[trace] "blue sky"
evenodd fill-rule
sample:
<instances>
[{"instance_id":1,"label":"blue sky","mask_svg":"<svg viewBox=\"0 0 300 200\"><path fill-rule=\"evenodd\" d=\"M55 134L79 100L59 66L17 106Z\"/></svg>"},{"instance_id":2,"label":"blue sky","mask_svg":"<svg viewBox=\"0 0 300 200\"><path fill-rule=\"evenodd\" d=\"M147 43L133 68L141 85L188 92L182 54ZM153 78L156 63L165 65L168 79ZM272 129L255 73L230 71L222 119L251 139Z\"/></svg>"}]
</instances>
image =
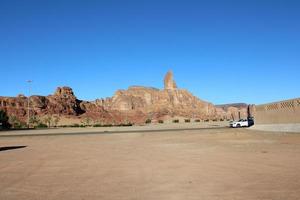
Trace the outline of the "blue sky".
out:
<instances>
[{"instance_id":1,"label":"blue sky","mask_svg":"<svg viewBox=\"0 0 300 200\"><path fill-rule=\"evenodd\" d=\"M15 96L20 93L28 94L26 80L33 80L32 89L34 94L47 95L53 93L57 86L69 86L73 88L77 98L87 100L112 96L117 89L124 89L132 85L152 86L159 88L163 87L163 77L168 70L172 68L178 87L187 89L200 98L217 104L238 102L255 103L262 103L296 97L300 97L300 1L279 0L239 1L226 0L194 1L162 1L130 1L98 0L66 1L44 0L30 1L0 0L0 59L1 79L0 96Z\"/></svg>"}]
</instances>

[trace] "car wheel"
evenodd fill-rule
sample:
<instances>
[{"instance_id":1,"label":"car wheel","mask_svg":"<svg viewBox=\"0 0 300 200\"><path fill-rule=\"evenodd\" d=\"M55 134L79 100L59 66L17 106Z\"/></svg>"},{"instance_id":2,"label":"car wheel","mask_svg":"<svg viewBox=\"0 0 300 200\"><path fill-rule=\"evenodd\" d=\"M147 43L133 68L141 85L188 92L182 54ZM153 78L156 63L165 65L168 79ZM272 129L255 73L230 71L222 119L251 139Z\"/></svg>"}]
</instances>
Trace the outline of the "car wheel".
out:
<instances>
[{"instance_id":1,"label":"car wheel","mask_svg":"<svg viewBox=\"0 0 300 200\"><path fill-rule=\"evenodd\" d=\"M236 125L237 129L238 128L242 126L239 124Z\"/></svg>"}]
</instances>

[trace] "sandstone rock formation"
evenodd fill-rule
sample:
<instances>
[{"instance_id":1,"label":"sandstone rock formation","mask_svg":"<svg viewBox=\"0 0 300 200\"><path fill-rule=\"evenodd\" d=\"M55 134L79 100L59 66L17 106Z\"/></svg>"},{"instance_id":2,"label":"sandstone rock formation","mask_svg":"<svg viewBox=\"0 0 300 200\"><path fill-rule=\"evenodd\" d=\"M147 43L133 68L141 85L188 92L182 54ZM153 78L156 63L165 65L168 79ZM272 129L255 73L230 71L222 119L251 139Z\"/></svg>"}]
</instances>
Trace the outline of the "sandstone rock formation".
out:
<instances>
[{"instance_id":1,"label":"sandstone rock formation","mask_svg":"<svg viewBox=\"0 0 300 200\"><path fill-rule=\"evenodd\" d=\"M248 117L248 105L244 103L233 103L235 104L230 104L216 105L217 113L217 118L221 118L223 117L225 119L237 120L240 118L244 119Z\"/></svg>"},{"instance_id":2,"label":"sandstone rock formation","mask_svg":"<svg viewBox=\"0 0 300 200\"><path fill-rule=\"evenodd\" d=\"M173 90L177 88L176 82L173 80L173 72L171 71L169 71L166 75L164 79L164 89L167 90Z\"/></svg>"},{"instance_id":3,"label":"sandstone rock formation","mask_svg":"<svg viewBox=\"0 0 300 200\"><path fill-rule=\"evenodd\" d=\"M54 114L58 113L64 115L72 115L76 116L84 113L85 111L81 109L80 105L81 101L77 99L73 92L73 90L69 87L58 87L54 94L55 95L49 95L47 98L47 107L46 112L50 114Z\"/></svg>"},{"instance_id":4,"label":"sandstone rock formation","mask_svg":"<svg viewBox=\"0 0 300 200\"><path fill-rule=\"evenodd\" d=\"M26 109L27 105L27 97L21 96L20 95L17 97L0 97L0 109L6 111L9 117L10 116L18 116L19 119L23 121L25 119L27 111Z\"/></svg>"},{"instance_id":5,"label":"sandstone rock formation","mask_svg":"<svg viewBox=\"0 0 300 200\"><path fill-rule=\"evenodd\" d=\"M216 109L213 104L201 100L194 96L186 90L177 88L175 81L173 79L173 73L169 70L164 79L164 90L160 90L155 88L138 86L130 87L126 90L118 90L112 98L98 99L94 102L98 105L109 111L118 111L131 117L134 122L143 121L148 118L156 120L171 117L202 118L200 119L214 119L216 116ZM139 114L139 118L134 117L138 112Z\"/></svg>"},{"instance_id":6,"label":"sandstone rock formation","mask_svg":"<svg viewBox=\"0 0 300 200\"><path fill-rule=\"evenodd\" d=\"M136 87L131 87L127 90L121 90L117 91L115 95L111 99L101 100L96 100L96 104L100 106L104 107L105 110L115 110L120 111L123 113L128 112L132 113L136 112L143 113L145 117L152 119L157 117L155 116L161 116L160 119L164 116L172 116L170 117L180 116L190 118L194 117L203 118L213 118L215 115L215 107L210 103L200 100L187 91L182 89L172 90L161 90L153 88L141 87L134 86Z\"/></svg>"},{"instance_id":7,"label":"sandstone rock formation","mask_svg":"<svg viewBox=\"0 0 300 200\"><path fill-rule=\"evenodd\" d=\"M41 96L35 95L30 97L30 115L42 117L46 115L56 115L73 119L91 118L96 123L105 123L114 124L131 122L134 123L144 123L146 119L151 119L155 121L162 119L181 117L187 118L210 119L221 119L237 117L240 112L244 118L244 109L234 105L217 107L210 103L199 99L186 90L177 88L175 81L173 79L173 73L169 70L164 79L164 89L160 90L155 88L149 87L136 86L130 87L126 90L118 90L113 97L104 99L98 99L92 102L78 100L73 91L70 87L58 87L53 95L45 96ZM13 116L17 116L20 120L25 121L27 116L27 109L28 97L21 95L15 97L0 97L0 109L7 111L8 115Z\"/></svg>"}]
</instances>

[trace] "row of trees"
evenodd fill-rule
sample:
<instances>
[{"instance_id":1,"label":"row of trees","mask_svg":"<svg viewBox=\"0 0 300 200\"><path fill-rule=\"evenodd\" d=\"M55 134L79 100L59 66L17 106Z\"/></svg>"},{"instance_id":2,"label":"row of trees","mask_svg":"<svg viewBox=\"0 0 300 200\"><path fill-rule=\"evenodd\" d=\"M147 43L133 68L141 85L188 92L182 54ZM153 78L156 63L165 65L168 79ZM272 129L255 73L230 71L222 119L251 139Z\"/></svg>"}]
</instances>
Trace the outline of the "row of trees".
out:
<instances>
[{"instance_id":1,"label":"row of trees","mask_svg":"<svg viewBox=\"0 0 300 200\"><path fill-rule=\"evenodd\" d=\"M28 126L25 122L20 120L17 116L13 115L9 117L5 111L1 110L0 111L0 126L2 129L17 128L25 128ZM60 120L60 117L57 115L47 115L46 117L40 118L36 116L32 116L29 120L30 126L39 128L46 127L56 127L58 124Z\"/></svg>"},{"instance_id":2,"label":"row of trees","mask_svg":"<svg viewBox=\"0 0 300 200\"><path fill-rule=\"evenodd\" d=\"M46 115L45 117L41 119L36 116L32 116L29 121L30 124L35 127L56 127L58 124L60 120L60 117L57 115Z\"/></svg>"},{"instance_id":3,"label":"row of trees","mask_svg":"<svg viewBox=\"0 0 300 200\"><path fill-rule=\"evenodd\" d=\"M33 128L57 127L60 120L60 117L57 115L48 115L41 117L41 118L37 116L31 116L29 120L30 127ZM16 116L14 115L8 116L6 112L2 110L0 110L0 129L4 129L15 128L13 129L27 128L28 124L25 122L21 120ZM109 126L130 126L133 124L129 123L119 124L114 123L110 124L102 123L97 120L95 121L88 117L81 119L81 124L77 124L69 125L71 127L81 127L92 126L96 127Z\"/></svg>"},{"instance_id":4,"label":"row of trees","mask_svg":"<svg viewBox=\"0 0 300 200\"><path fill-rule=\"evenodd\" d=\"M60 120L60 117L57 115L47 115L40 118L37 116L31 116L29 120L30 126L31 127L38 128L53 127L57 127ZM2 110L0 110L0 128L5 129L7 129L11 127L14 128L24 128L28 127L28 124L23 121L22 121L15 116L13 115L9 117L8 116L6 112ZM123 126L127 126L132 125L132 123L116 124L117 123L109 124L105 124L98 122L100 121L95 121L88 117L81 119L81 124L74 124L70 126L74 127L81 127L92 126L96 127L107 126L112 126L116 125ZM147 124L152 123L152 119L148 119L144 122ZM203 120L197 119L193 122L198 122L202 121L207 122L211 120ZM190 123L192 119L184 119L185 124L186 123ZM179 123L179 119L175 119L171 122L175 123ZM164 123L164 121L159 119L158 123ZM211 121L217 121L217 119L213 120ZM224 121L222 118L220 121Z\"/></svg>"}]
</instances>

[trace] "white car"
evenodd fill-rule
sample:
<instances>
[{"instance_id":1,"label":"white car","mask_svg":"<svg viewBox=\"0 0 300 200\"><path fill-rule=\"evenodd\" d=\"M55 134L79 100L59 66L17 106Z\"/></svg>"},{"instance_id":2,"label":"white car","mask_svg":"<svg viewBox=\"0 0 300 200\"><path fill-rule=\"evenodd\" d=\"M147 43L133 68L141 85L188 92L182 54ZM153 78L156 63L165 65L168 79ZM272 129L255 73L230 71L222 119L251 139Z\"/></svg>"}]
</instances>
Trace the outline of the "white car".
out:
<instances>
[{"instance_id":1,"label":"white car","mask_svg":"<svg viewBox=\"0 0 300 200\"><path fill-rule=\"evenodd\" d=\"M230 127L236 128L237 127L248 127L249 125L249 123L247 119L242 119L238 121L231 121L230 123Z\"/></svg>"}]
</instances>

